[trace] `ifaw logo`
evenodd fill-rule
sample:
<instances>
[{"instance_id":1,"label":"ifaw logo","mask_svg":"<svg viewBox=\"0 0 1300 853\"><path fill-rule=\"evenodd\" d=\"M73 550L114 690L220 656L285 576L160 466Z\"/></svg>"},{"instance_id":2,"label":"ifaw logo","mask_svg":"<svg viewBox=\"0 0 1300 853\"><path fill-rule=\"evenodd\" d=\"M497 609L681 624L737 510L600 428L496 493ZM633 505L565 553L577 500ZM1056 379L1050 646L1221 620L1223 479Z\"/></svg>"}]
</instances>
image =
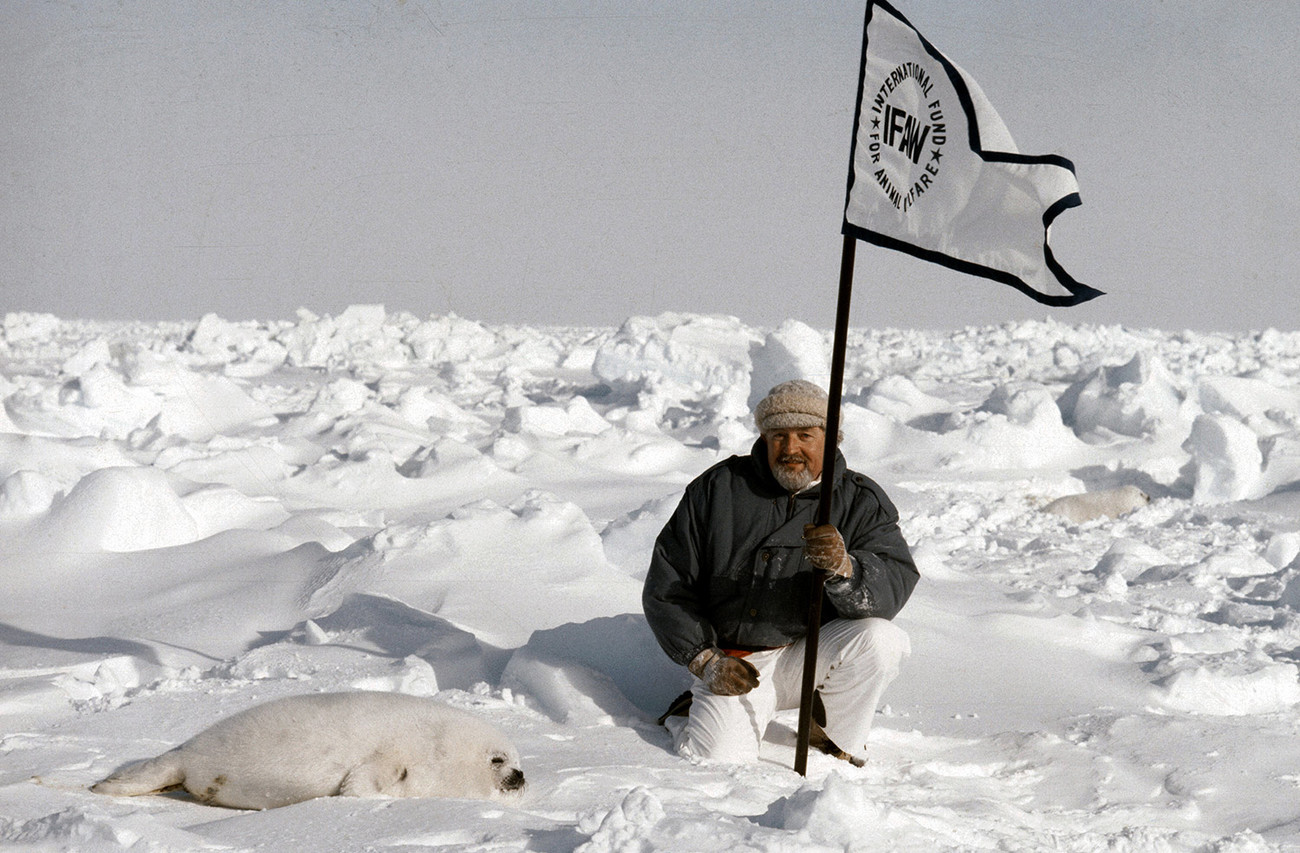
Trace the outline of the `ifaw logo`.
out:
<instances>
[{"instance_id":1,"label":"ifaw logo","mask_svg":"<svg viewBox=\"0 0 1300 853\"><path fill-rule=\"evenodd\" d=\"M934 183L939 174L947 132L942 103L934 94L934 84L925 68L911 61L899 65L886 76L870 104L870 128L868 149L874 167L873 176L887 198L898 211L907 212Z\"/></svg>"}]
</instances>

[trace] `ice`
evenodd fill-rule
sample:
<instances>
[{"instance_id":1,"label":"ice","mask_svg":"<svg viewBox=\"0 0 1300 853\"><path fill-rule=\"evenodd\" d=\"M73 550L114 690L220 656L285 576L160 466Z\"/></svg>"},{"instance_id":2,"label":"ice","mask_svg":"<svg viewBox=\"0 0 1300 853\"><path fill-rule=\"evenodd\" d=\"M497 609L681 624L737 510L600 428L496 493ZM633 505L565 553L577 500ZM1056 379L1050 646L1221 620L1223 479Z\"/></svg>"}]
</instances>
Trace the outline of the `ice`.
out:
<instances>
[{"instance_id":1,"label":"ice","mask_svg":"<svg viewBox=\"0 0 1300 853\"><path fill-rule=\"evenodd\" d=\"M1150 568L1163 563L1165 559L1164 555L1139 540L1129 539L1120 539L1115 541L1092 569L1102 587L1113 595L1122 596L1127 594L1129 581L1137 577Z\"/></svg>"},{"instance_id":2,"label":"ice","mask_svg":"<svg viewBox=\"0 0 1300 853\"><path fill-rule=\"evenodd\" d=\"M1144 351L1136 353L1126 364L1100 368L1090 376L1071 387L1062 399L1062 409L1069 424L1083 437L1113 434L1134 437L1148 435L1158 430L1173 428L1185 418L1183 393L1177 387L1172 376L1157 355Z\"/></svg>"},{"instance_id":3,"label":"ice","mask_svg":"<svg viewBox=\"0 0 1300 853\"><path fill-rule=\"evenodd\" d=\"M647 716L628 701L607 675L556 656L540 654L526 647L512 655L500 679L503 686L535 701L540 709L557 722L578 727L628 725Z\"/></svg>"},{"instance_id":4,"label":"ice","mask_svg":"<svg viewBox=\"0 0 1300 853\"><path fill-rule=\"evenodd\" d=\"M1294 490L1300 482L1300 431L1293 429L1289 432L1269 436L1261 441L1264 464L1259 492L1269 494L1287 490Z\"/></svg>"},{"instance_id":5,"label":"ice","mask_svg":"<svg viewBox=\"0 0 1300 853\"><path fill-rule=\"evenodd\" d=\"M640 589L654 541L692 476L756 440L749 403L778 381L800 375L824 382L830 334L794 320L762 330L725 316L630 317L619 329L499 327L452 315L422 318L363 304L329 316L304 310L293 320L118 325L11 313L0 324L0 846L41 850L350 849L475 848L561 850L1131 850L1257 853L1300 846L1297 786L1300 641L1300 336L1290 332L1229 336L1027 322L951 333L854 329L847 354L842 447L852 466L881 481L900 509L923 579L898 621L914 646L873 730L866 768L812 754L807 778L792 773L795 715L786 712L767 733L758 765L741 768L680 760L656 718L690 681L658 648L640 610ZM127 760L163 751L225 714L278 695L371 688L437 697L499 723L521 747L532 793L519 807L324 800L264 813L222 814L180 797L115 801L85 788ZM1058 497L1132 494L1152 499L1077 522L1041 511Z\"/></svg>"},{"instance_id":6,"label":"ice","mask_svg":"<svg viewBox=\"0 0 1300 853\"><path fill-rule=\"evenodd\" d=\"M1231 416L1206 414L1197 417L1184 447L1192 456L1195 502L1208 504L1231 502L1260 496L1260 481L1263 459L1256 433Z\"/></svg>"},{"instance_id":7,"label":"ice","mask_svg":"<svg viewBox=\"0 0 1300 853\"><path fill-rule=\"evenodd\" d=\"M1262 556L1273 566L1277 568L1284 568L1291 564L1300 554L1300 531L1289 531L1291 532L1277 533L1269 536L1267 545Z\"/></svg>"},{"instance_id":8,"label":"ice","mask_svg":"<svg viewBox=\"0 0 1300 853\"><path fill-rule=\"evenodd\" d=\"M631 849L645 849L644 839L653 828L666 817L664 806L652 792L645 788L635 788L616 807L608 812L592 834L589 841L576 849L582 853L616 853Z\"/></svg>"},{"instance_id":9,"label":"ice","mask_svg":"<svg viewBox=\"0 0 1300 853\"><path fill-rule=\"evenodd\" d=\"M946 401L922 392L915 383L904 376L891 374L876 381L865 391L861 405L866 409L904 423L916 418L948 411L951 407Z\"/></svg>"},{"instance_id":10,"label":"ice","mask_svg":"<svg viewBox=\"0 0 1300 853\"><path fill-rule=\"evenodd\" d=\"M33 537L47 548L94 551L138 551L191 543L201 538L199 524L187 510L173 478L155 468L104 468L86 475L37 524Z\"/></svg>"},{"instance_id":11,"label":"ice","mask_svg":"<svg viewBox=\"0 0 1300 853\"><path fill-rule=\"evenodd\" d=\"M1201 380L1198 387L1200 405L1205 412L1229 415L1239 420L1245 420L1253 416L1267 415L1271 412L1283 413L1300 411L1300 392L1292 388L1279 386L1262 379L1236 376L1209 376Z\"/></svg>"},{"instance_id":12,"label":"ice","mask_svg":"<svg viewBox=\"0 0 1300 853\"><path fill-rule=\"evenodd\" d=\"M22 519L32 517L46 512L61 493L54 482L39 472L21 469L12 473L0 483L0 519Z\"/></svg>"},{"instance_id":13,"label":"ice","mask_svg":"<svg viewBox=\"0 0 1300 853\"><path fill-rule=\"evenodd\" d=\"M661 418L670 405L703 395L709 411L719 419L744 417L750 411L746 405L750 390L750 346L757 340L757 333L744 327L734 318L666 314L655 318L631 317L595 354L592 370L595 376L623 394L637 395L638 406Z\"/></svg>"},{"instance_id":14,"label":"ice","mask_svg":"<svg viewBox=\"0 0 1300 853\"><path fill-rule=\"evenodd\" d=\"M821 790L806 788L787 799L784 805L782 826L814 843L837 849L844 849L888 838L891 820L887 809L881 808L872 798L869 786L848 780L844 775L833 773L826 778Z\"/></svg>"},{"instance_id":15,"label":"ice","mask_svg":"<svg viewBox=\"0 0 1300 853\"><path fill-rule=\"evenodd\" d=\"M650 553L655 539L675 508L678 496L674 495L650 501L633 511L609 523L601 532L602 544L608 559L633 577L643 580L649 568L644 556Z\"/></svg>"},{"instance_id":16,"label":"ice","mask_svg":"<svg viewBox=\"0 0 1300 853\"><path fill-rule=\"evenodd\" d=\"M1176 710L1205 714L1235 716L1270 714L1289 709L1300 702L1300 686L1297 682L1297 666L1277 663L1257 668L1226 668L1192 667L1170 676L1164 683L1163 703Z\"/></svg>"},{"instance_id":17,"label":"ice","mask_svg":"<svg viewBox=\"0 0 1300 853\"><path fill-rule=\"evenodd\" d=\"M825 335L796 320L786 320L778 329L767 334L762 343L750 345L751 372L747 410L752 411L757 404L774 386L791 379L806 379L824 387L829 383L830 367L830 345Z\"/></svg>"}]
</instances>

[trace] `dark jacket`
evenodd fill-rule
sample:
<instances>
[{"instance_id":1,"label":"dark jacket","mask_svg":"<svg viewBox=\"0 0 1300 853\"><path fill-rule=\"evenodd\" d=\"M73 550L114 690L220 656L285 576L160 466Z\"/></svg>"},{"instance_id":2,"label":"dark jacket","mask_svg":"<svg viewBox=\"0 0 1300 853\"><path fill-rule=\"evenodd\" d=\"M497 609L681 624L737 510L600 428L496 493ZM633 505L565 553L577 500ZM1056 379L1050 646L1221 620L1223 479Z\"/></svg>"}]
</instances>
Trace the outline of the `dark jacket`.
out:
<instances>
[{"instance_id":1,"label":"dark jacket","mask_svg":"<svg viewBox=\"0 0 1300 853\"><path fill-rule=\"evenodd\" d=\"M768 464L766 446L760 437L749 456L734 456L711 467L688 485L678 507L657 538L643 593L643 608L651 629L670 659L685 666L704 648L758 649L785 645L805 635L814 570L803 557L803 527L815 520L820 486L792 496L775 481ZM837 618L894 617L904 605L920 577L898 525L899 514L878 484L848 468L837 452L831 521L841 533L854 563L854 577L826 581L822 622Z\"/></svg>"}]
</instances>

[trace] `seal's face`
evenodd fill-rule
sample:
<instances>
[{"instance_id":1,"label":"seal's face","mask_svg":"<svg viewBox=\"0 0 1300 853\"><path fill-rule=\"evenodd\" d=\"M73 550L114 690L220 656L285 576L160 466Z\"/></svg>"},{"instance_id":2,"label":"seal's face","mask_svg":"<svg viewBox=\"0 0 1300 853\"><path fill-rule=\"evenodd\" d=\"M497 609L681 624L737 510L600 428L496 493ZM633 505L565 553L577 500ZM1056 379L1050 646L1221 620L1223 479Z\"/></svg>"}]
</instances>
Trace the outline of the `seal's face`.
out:
<instances>
[{"instance_id":1,"label":"seal's face","mask_svg":"<svg viewBox=\"0 0 1300 853\"><path fill-rule=\"evenodd\" d=\"M490 757L490 769L499 791L504 794L522 794L526 784L523 772L519 767L518 759L504 752L493 752Z\"/></svg>"}]
</instances>

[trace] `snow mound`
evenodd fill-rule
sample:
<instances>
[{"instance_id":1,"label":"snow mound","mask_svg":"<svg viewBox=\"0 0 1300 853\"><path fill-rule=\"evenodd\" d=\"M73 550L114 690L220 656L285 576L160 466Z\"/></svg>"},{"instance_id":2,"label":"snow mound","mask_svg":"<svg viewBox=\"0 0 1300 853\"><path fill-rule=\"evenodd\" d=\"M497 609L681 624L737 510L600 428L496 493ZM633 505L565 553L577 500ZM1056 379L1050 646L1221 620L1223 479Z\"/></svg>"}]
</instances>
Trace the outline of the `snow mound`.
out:
<instances>
[{"instance_id":1,"label":"snow mound","mask_svg":"<svg viewBox=\"0 0 1300 853\"><path fill-rule=\"evenodd\" d=\"M74 549L128 552L173 546L194 542L201 538L201 526L187 509L174 477L154 468L102 468L85 476L64 497L53 504L47 517L38 522L37 536L47 541L63 543Z\"/></svg>"},{"instance_id":2,"label":"snow mound","mask_svg":"<svg viewBox=\"0 0 1300 853\"><path fill-rule=\"evenodd\" d=\"M364 690L401 693L419 696L434 696L441 688L434 667L427 661L414 655L399 659L377 660L375 654L359 649L331 643L308 646L279 643L252 650L228 662L217 670L222 677L253 682L308 681L337 690Z\"/></svg>"},{"instance_id":3,"label":"snow mound","mask_svg":"<svg viewBox=\"0 0 1300 853\"><path fill-rule=\"evenodd\" d=\"M573 433L595 435L610 429L611 425L595 411L583 397L574 397L566 406L535 405L514 406L507 409L502 424L504 431L541 436L563 436Z\"/></svg>"},{"instance_id":4,"label":"snow mound","mask_svg":"<svg viewBox=\"0 0 1300 853\"><path fill-rule=\"evenodd\" d=\"M1293 388L1285 388L1263 379L1237 376L1208 376L1201 379L1197 386L1198 397L1201 407L1206 413L1227 415L1241 421L1275 413L1300 412L1300 392Z\"/></svg>"},{"instance_id":5,"label":"snow mound","mask_svg":"<svg viewBox=\"0 0 1300 853\"><path fill-rule=\"evenodd\" d=\"M477 322L449 314L422 321L406 334L405 339L417 361L435 365L491 362L492 358L501 354L505 347L504 339Z\"/></svg>"},{"instance_id":6,"label":"snow mound","mask_svg":"<svg viewBox=\"0 0 1300 853\"><path fill-rule=\"evenodd\" d=\"M300 310L297 323L278 334L277 340L285 348L287 362L293 366L330 368L361 360L383 367L401 367L411 362L412 349L405 341L402 324L386 322L387 314L383 305L351 305L336 317L319 317L309 311Z\"/></svg>"},{"instance_id":7,"label":"snow mound","mask_svg":"<svg viewBox=\"0 0 1300 853\"><path fill-rule=\"evenodd\" d=\"M861 404L865 409L905 423L919 417L950 411L951 406L946 401L922 392L913 381L902 375L890 375L873 382L862 395Z\"/></svg>"},{"instance_id":8,"label":"snow mound","mask_svg":"<svg viewBox=\"0 0 1300 853\"><path fill-rule=\"evenodd\" d=\"M880 806L873 797L870 784L851 780L842 775L834 773L826 777L822 788L806 787L788 799L784 805L782 826L817 844L842 849L868 843L871 838L882 842L889 837L891 824L897 825L897 820L892 820L888 809Z\"/></svg>"},{"instance_id":9,"label":"snow mound","mask_svg":"<svg viewBox=\"0 0 1300 853\"><path fill-rule=\"evenodd\" d=\"M1064 467L1077 458L1084 446L1070 429L1066 429L1055 400L1048 389L1038 383L1018 382L998 385L975 410L952 412L942 418L939 428L942 435L935 439L935 444L943 450L941 464L964 470L1034 468L1055 465Z\"/></svg>"},{"instance_id":10,"label":"snow mound","mask_svg":"<svg viewBox=\"0 0 1300 853\"><path fill-rule=\"evenodd\" d=\"M391 524L359 543L357 548L377 555L378 562L367 578L352 570L339 577L353 591L368 591L397 598L409 605L439 615L493 645L513 648L522 645L533 631L604 614L630 612L639 608L640 585L607 562L598 532L579 506L535 489L506 506L484 499L459 507L446 516L425 524Z\"/></svg>"},{"instance_id":11,"label":"snow mound","mask_svg":"<svg viewBox=\"0 0 1300 853\"><path fill-rule=\"evenodd\" d=\"M1293 563L1300 554L1300 531L1289 531L1277 533L1271 536L1262 557L1272 566L1279 569L1284 568Z\"/></svg>"},{"instance_id":12,"label":"snow mound","mask_svg":"<svg viewBox=\"0 0 1300 853\"><path fill-rule=\"evenodd\" d=\"M590 840L577 848L574 853L624 853L628 851L654 849L647 840L653 829L667 817L662 801L649 790L641 786L632 790L600 820L599 824L590 834Z\"/></svg>"},{"instance_id":13,"label":"snow mound","mask_svg":"<svg viewBox=\"0 0 1300 853\"><path fill-rule=\"evenodd\" d=\"M47 477L37 472L23 469L13 472L0 483L0 520L23 519L44 513L61 494L57 484Z\"/></svg>"},{"instance_id":14,"label":"snow mound","mask_svg":"<svg viewBox=\"0 0 1300 853\"><path fill-rule=\"evenodd\" d=\"M127 467L137 464L127 453L128 449L115 442L81 439L67 439L42 436L0 433L0 476L7 477L19 470L30 470L47 478L61 490L68 490L87 474L104 467Z\"/></svg>"},{"instance_id":15,"label":"snow mound","mask_svg":"<svg viewBox=\"0 0 1300 853\"><path fill-rule=\"evenodd\" d=\"M627 573L631 577L643 581L648 571L649 562L647 556L651 551L655 540L680 501L680 494L674 494L647 502L637 509L610 522L601 532L602 543L607 559Z\"/></svg>"},{"instance_id":16,"label":"snow mound","mask_svg":"<svg viewBox=\"0 0 1300 853\"><path fill-rule=\"evenodd\" d=\"M1194 666L1171 675L1163 681L1160 701L1167 707L1180 711L1209 715L1246 716L1274 713L1288 709L1300 702L1300 684L1297 667L1291 664L1273 663L1254 668L1235 666L1217 668Z\"/></svg>"},{"instance_id":17,"label":"snow mound","mask_svg":"<svg viewBox=\"0 0 1300 853\"><path fill-rule=\"evenodd\" d=\"M747 417L751 367L749 350L757 335L734 318L665 314L654 318L632 317L596 351L592 369L595 376L624 396L639 397L638 406L661 414L671 405L702 398L708 410L720 419L739 419Z\"/></svg>"},{"instance_id":18,"label":"snow mound","mask_svg":"<svg viewBox=\"0 0 1300 853\"><path fill-rule=\"evenodd\" d=\"M99 353L88 355L83 351L66 365L77 373L64 377L62 384L10 395L5 401L6 410L13 422L26 432L67 437L104 436L123 439L148 425L160 433L188 441L203 441L273 417L271 409L250 397L244 389L226 376L199 374L177 361L177 354L167 357L145 349L127 354L119 365L101 362Z\"/></svg>"},{"instance_id":19,"label":"snow mound","mask_svg":"<svg viewBox=\"0 0 1300 853\"><path fill-rule=\"evenodd\" d=\"M581 676L589 680L599 678L608 683L598 694L606 716L618 714L626 718L657 718L674 698L689 686L690 679L685 670L670 661L661 651L643 615L629 613L535 631L516 656L526 653L529 659L556 668L569 667L589 674ZM557 710L565 706L561 703L556 703Z\"/></svg>"},{"instance_id":20,"label":"snow mound","mask_svg":"<svg viewBox=\"0 0 1300 853\"><path fill-rule=\"evenodd\" d=\"M227 377L204 375L188 369L172 360L162 358L143 350L127 358L123 368L126 377L132 385L153 392L159 400L158 427L165 435L174 435L190 441L207 441L220 434L235 432L242 427L275 418L269 407L251 398L241 386Z\"/></svg>"},{"instance_id":21,"label":"snow mound","mask_svg":"<svg viewBox=\"0 0 1300 853\"><path fill-rule=\"evenodd\" d=\"M752 367L746 408L751 413L760 400L764 398L774 386L791 379L802 379L810 381L824 389L828 387L830 372L830 346L825 334L795 320L786 320L778 329L768 334L761 343L751 344L750 357Z\"/></svg>"},{"instance_id":22,"label":"snow mound","mask_svg":"<svg viewBox=\"0 0 1300 853\"><path fill-rule=\"evenodd\" d=\"M1198 503L1207 504L1225 503L1261 496L1260 479L1263 460L1256 433L1236 419L1225 415L1202 415L1196 418L1184 447L1191 455L1194 487L1193 499Z\"/></svg>"},{"instance_id":23,"label":"snow mound","mask_svg":"<svg viewBox=\"0 0 1300 853\"><path fill-rule=\"evenodd\" d=\"M266 324L255 322L230 322L214 314L205 314L188 337L186 351L196 356L198 363L220 367L225 375L251 378L266 374L282 365L287 357L287 349L274 339Z\"/></svg>"},{"instance_id":24,"label":"snow mound","mask_svg":"<svg viewBox=\"0 0 1300 853\"><path fill-rule=\"evenodd\" d=\"M1065 422L1084 438L1104 439L1113 435L1140 437L1167 430L1178 431L1186 420L1184 405L1185 396L1178 388L1173 377L1157 355L1148 351L1141 351L1125 364L1100 368L1068 389L1060 400Z\"/></svg>"},{"instance_id":25,"label":"snow mound","mask_svg":"<svg viewBox=\"0 0 1300 853\"><path fill-rule=\"evenodd\" d=\"M608 675L565 658L544 654L526 646L511 656L500 681L504 687L528 696L530 702L536 702L542 711L557 722L582 727L602 725L609 726L643 720L645 716L622 695Z\"/></svg>"},{"instance_id":26,"label":"snow mound","mask_svg":"<svg viewBox=\"0 0 1300 853\"><path fill-rule=\"evenodd\" d=\"M156 468L136 467L107 467L87 474L65 495L53 495L47 513L34 524L33 533L37 540L63 543L74 548L94 551L131 552L188 544L229 529L270 529L289 519L289 514L276 500L252 498L235 489L221 486L203 487ZM27 497L26 510L35 510L52 487L46 482L35 499Z\"/></svg>"},{"instance_id":27,"label":"snow mound","mask_svg":"<svg viewBox=\"0 0 1300 853\"><path fill-rule=\"evenodd\" d=\"M1127 578L1134 577L1150 567L1164 563L1167 558L1164 553L1137 539L1120 538L1114 541L1092 570L1099 574L1118 573Z\"/></svg>"},{"instance_id":28,"label":"snow mound","mask_svg":"<svg viewBox=\"0 0 1300 853\"><path fill-rule=\"evenodd\" d=\"M60 851L67 850L100 851L129 850L141 853L183 853L187 851L229 850L229 845L207 842L199 835L167 826L144 812L122 814L118 809L98 807L69 807L58 812L27 820L0 818L0 841L6 849L18 851Z\"/></svg>"}]
</instances>

